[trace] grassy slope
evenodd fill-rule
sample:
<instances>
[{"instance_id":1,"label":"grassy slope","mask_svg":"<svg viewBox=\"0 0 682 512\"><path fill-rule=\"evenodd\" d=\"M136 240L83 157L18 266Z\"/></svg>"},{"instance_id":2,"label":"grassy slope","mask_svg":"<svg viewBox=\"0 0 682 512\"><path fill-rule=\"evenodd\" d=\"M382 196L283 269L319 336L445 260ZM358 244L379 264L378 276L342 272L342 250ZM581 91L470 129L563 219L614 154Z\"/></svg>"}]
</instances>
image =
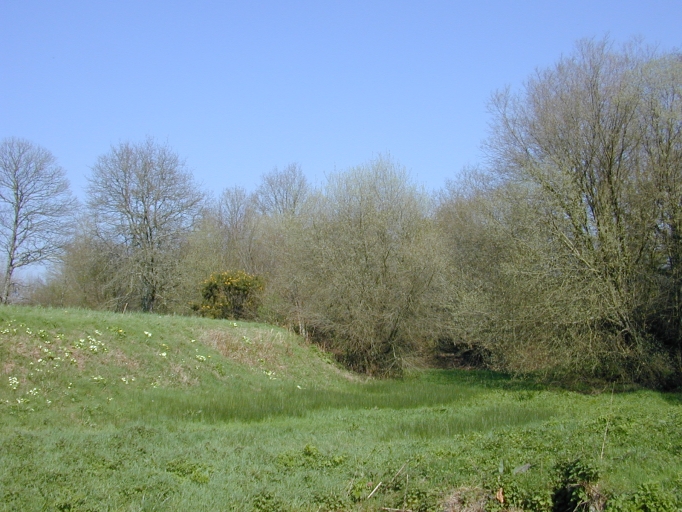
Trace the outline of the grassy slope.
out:
<instances>
[{"instance_id":1,"label":"grassy slope","mask_svg":"<svg viewBox=\"0 0 682 512\"><path fill-rule=\"evenodd\" d=\"M0 510L379 510L383 507L439 510L455 489L498 489L534 496L539 508L549 499L554 464L579 457L600 469L602 491L623 494L652 481L671 496L682 485L682 452L680 396L642 391L624 394L585 395L542 389L483 372L422 372L401 381L362 381L336 368L320 352L285 331L270 326L190 318L7 307L0 308ZM530 470L514 475L512 469L530 462ZM382 485L369 500L367 496L380 481Z\"/></svg>"}]
</instances>

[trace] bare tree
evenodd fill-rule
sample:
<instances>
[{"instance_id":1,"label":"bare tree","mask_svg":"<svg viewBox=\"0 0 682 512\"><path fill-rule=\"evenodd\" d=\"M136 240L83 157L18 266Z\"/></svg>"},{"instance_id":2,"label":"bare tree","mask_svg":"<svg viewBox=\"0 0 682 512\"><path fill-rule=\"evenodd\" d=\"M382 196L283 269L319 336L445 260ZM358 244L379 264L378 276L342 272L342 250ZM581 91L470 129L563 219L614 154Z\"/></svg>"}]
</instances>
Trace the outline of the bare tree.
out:
<instances>
[{"instance_id":1,"label":"bare tree","mask_svg":"<svg viewBox=\"0 0 682 512\"><path fill-rule=\"evenodd\" d=\"M294 215L298 213L309 192L309 187L306 179L299 165L294 163L289 165L280 172L277 168L262 177L262 182L255 193L256 203L261 213L268 215L278 214L282 215L287 214Z\"/></svg>"},{"instance_id":2,"label":"bare tree","mask_svg":"<svg viewBox=\"0 0 682 512\"><path fill-rule=\"evenodd\" d=\"M256 210L255 198L246 193L245 189L238 187L224 189L218 202L217 217L225 244L225 252L230 257L233 268L243 269L248 272L255 272L255 254L258 220L259 215Z\"/></svg>"},{"instance_id":3,"label":"bare tree","mask_svg":"<svg viewBox=\"0 0 682 512\"><path fill-rule=\"evenodd\" d=\"M70 192L69 185L62 168L58 166L54 157L49 151L26 140L18 138L7 138L0 145L0 243L5 259L5 265L0 300L4 303L8 302L12 288L14 272L20 267L52 260L60 253L68 237L70 229L70 217L74 211L76 203Z\"/></svg>"},{"instance_id":4,"label":"bare tree","mask_svg":"<svg viewBox=\"0 0 682 512\"><path fill-rule=\"evenodd\" d=\"M123 256L114 279L126 284L129 298L139 300L141 310L151 312L166 299L165 293L176 283L178 261L177 252L193 225L199 213L203 197L196 187L192 176L178 156L168 147L149 138L138 145L126 142L112 147L109 153L100 157L92 170L88 190L88 206L93 215L97 237L120 250L112 251Z\"/></svg>"}]
</instances>

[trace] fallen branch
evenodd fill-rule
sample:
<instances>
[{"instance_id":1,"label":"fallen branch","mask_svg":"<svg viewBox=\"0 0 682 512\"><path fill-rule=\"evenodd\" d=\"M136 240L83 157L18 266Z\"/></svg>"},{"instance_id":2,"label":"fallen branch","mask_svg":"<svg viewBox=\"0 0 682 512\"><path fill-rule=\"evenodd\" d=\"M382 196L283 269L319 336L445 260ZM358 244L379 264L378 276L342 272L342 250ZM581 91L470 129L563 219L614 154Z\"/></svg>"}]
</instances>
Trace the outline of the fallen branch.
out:
<instances>
[{"instance_id":1,"label":"fallen branch","mask_svg":"<svg viewBox=\"0 0 682 512\"><path fill-rule=\"evenodd\" d=\"M367 499L370 499L376 492L382 484L384 482L379 482L372 492L368 495Z\"/></svg>"}]
</instances>

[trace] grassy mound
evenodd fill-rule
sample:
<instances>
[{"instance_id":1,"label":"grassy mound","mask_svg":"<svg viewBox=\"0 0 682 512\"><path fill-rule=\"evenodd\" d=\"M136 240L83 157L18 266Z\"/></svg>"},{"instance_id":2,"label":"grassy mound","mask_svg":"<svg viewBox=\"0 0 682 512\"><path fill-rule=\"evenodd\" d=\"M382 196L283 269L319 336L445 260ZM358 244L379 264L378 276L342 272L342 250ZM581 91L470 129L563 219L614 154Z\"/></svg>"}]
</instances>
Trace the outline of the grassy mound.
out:
<instances>
[{"instance_id":1,"label":"grassy mound","mask_svg":"<svg viewBox=\"0 0 682 512\"><path fill-rule=\"evenodd\" d=\"M681 396L647 391L587 395L547 389L487 372L440 371L418 372L402 380L366 381L337 368L323 353L284 330L265 325L191 318L2 306L0 310L0 510L254 510L258 511L397 510L551 510L561 499L567 508L583 503L595 510L677 510L682 486Z\"/></svg>"}]
</instances>

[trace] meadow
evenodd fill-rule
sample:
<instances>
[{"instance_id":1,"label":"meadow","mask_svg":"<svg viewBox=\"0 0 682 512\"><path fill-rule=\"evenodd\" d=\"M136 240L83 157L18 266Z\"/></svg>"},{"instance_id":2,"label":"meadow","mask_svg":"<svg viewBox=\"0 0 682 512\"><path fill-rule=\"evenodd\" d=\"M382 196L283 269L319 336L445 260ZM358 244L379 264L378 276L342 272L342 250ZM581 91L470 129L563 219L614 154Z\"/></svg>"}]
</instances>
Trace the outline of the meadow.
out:
<instances>
[{"instance_id":1,"label":"meadow","mask_svg":"<svg viewBox=\"0 0 682 512\"><path fill-rule=\"evenodd\" d=\"M566 510L575 508L622 511L676 511L682 503L682 394L605 386L577 392L485 371L414 370L397 380L376 380L359 377L340 368L325 353L283 329L262 324L181 317L6 306L0 307L0 510L112 511L165 510L305 511L388 511Z\"/></svg>"}]
</instances>

